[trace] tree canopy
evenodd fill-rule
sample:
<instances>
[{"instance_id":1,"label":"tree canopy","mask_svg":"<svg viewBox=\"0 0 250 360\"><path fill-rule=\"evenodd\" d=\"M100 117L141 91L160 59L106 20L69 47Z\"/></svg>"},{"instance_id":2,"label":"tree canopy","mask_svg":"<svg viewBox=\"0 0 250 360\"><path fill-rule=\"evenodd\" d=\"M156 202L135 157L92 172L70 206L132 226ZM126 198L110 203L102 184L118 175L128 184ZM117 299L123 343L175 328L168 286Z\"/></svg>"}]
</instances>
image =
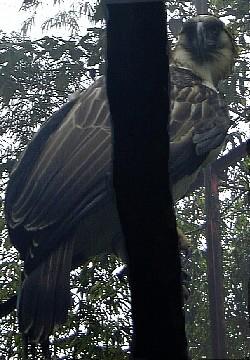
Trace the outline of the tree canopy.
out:
<instances>
[{"instance_id":1,"label":"tree canopy","mask_svg":"<svg viewBox=\"0 0 250 360\"><path fill-rule=\"evenodd\" d=\"M68 12L63 12L53 19L48 19L44 26L66 26L71 30L71 37L65 39L47 36L37 40L30 40L28 35L14 33L10 35L0 32L0 133L1 137L0 152L1 161L0 168L1 204L0 223L1 239L0 254L1 282L0 300L4 301L17 291L20 281L20 263L17 252L10 244L5 226L3 210L4 192L12 166L40 125L57 109L62 105L73 92L87 87L96 76L104 72L105 37L102 5L98 2L72 1L72 6ZM120 281L114 272L122 265L119 259L112 257L93 258L91 262L73 272L71 278L73 303L67 324L59 328L51 339L54 359L74 359L123 360L128 359L131 331L130 308L130 296L127 281ZM229 359L249 357L249 333L247 307L247 285L249 273L250 253L249 243L250 231L249 217L250 187L250 158L243 158L219 173L219 180L224 283L226 338L226 351ZM207 269L207 249L205 235L205 211L204 186L199 186L176 205L179 226L191 240L192 255L185 266L192 279L191 284L191 295L185 307L186 313L186 325L191 357L195 359L211 357L211 344L209 325ZM221 90L224 94L230 110L232 125L224 154L246 140L249 123L250 109L249 78L249 44L250 28L248 0L211 0L209 5L210 11L228 22L230 30L236 38L240 51L234 74L221 84ZM0 353L3 359L21 359L21 339L17 328L15 311L0 320L1 324L1 338ZM195 9L191 2L182 0L168 2L168 19L177 19L176 23L195 14ZM23 7L35 11L45 3L41 0L25 0ZM88 16L92 22L87 34L80 34L80 24L84 16ZM169 35L171 42L176 41L174 36L170 31ZM42 358L40 348L35 358ZM30 19L24 26L28 31Z\"/></svg>"}]
</instances>

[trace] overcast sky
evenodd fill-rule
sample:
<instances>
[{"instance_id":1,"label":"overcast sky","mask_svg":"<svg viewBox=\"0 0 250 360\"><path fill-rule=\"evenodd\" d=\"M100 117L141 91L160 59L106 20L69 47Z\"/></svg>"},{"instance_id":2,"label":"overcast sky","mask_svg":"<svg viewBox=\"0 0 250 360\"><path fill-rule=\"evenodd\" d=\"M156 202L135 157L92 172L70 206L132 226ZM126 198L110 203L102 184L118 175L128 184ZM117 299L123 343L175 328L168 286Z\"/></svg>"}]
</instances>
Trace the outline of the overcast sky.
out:
<instances>
[{"instance_id":1,"label":"overcast sky","mask_svg":"<svg viewBox=\"0 0 250 360\"><path fill-rule=\"evenodd\" d=\"M22 25L24 20L30 17L31 12L25 11L19 11L23 0L0 0L0 30L9 33L12 31L20 32ZM53 28L48 31L42 32L41 28L41 24L48 18L56 14L59 10L59 6L48 5L44 4L42 8L39 8L37 15L35 19L35 24L32 28L32 31L27 34L33 39L40 38L46 35L52 35L56 36L67 37L70 33L65 29L57 29ZM63 3L60 8L64 9L69 8L70 1L66 1L64 5ZM87 27L89 24L86 17L86 21L83 21L83 31L85 32ZM50 5L53 2L49 1Z\"/></svg>"},{"instance_id":2,"label":"overcast sky","mask_svg":"<svg viewBox=\"0 0 250 360\"><path fill-rule=\"evenodd\" d=\"M23 0L0 0L0 29L9 32L16 29L19 30L21 27L21 23L25 18L24 14L18 14L18 8L19 10L21 5L22 1Z\"/></svg>"}]
</instances>

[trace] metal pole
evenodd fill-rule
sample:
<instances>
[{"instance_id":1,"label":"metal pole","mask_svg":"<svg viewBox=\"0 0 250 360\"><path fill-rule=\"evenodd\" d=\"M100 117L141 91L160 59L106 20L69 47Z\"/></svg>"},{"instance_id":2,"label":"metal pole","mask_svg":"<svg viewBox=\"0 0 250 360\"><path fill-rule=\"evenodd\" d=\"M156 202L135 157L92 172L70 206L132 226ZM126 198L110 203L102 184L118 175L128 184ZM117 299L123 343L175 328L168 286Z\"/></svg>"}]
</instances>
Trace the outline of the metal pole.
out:
<instances>
[{"instance_id":1,"label":"metal pole","mask_svg":"<svg viewBox=\"0 0 250 360\"><path fill-rule=\"evenodd\" d=\"M219 197L218 186L218 179L216 173L210 164L204 171L205 197L206 225L207 255L208 281L208 292L209 302L210 324L211 336L212 358L215 359L226 359L226 354L225 338L224 303L223 274L222 263L221 239L220 226ZM198 15L208 14L208 0L193 0Z\"/></svg>"},{"instance_id":2,"label":"metal pole","mask_svg":"<svg viewBox=\"0 0 250 360\"><path fill-rule=\"evenodd\" d=\"M207 250L208 283L209 306L210 318L212 357L214 359L226 359L225 333L224 310L224 297L223 280L222 257L221 244L220 221L219 203L218 182L218 178L211 165L204 170L205 194L206 228Z\"/></svg>"}]
</instances>

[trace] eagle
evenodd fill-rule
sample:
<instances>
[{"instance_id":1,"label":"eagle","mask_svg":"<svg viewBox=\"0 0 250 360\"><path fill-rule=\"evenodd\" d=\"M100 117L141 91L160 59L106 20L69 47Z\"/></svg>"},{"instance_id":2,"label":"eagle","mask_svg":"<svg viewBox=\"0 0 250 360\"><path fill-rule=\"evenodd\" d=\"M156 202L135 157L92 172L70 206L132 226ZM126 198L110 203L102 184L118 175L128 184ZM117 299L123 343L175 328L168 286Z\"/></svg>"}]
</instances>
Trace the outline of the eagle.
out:
<instances>
[{"instance_id":1,"label":"eagle","mask_svg":"<svg viewBox=\"0 0 250 360\"><path fill-rule=\"evenodd\" d=\"M17 305L19 329L28 338L29 342L45 342L56 325L65 323L71 302L70 289L70 271L78 266L87 262L91 257L102 253L115 254L127 261L125 245L118 214L112 180L112 148L110 115L105 82L105 77L101 76L85 91L78 93L48 119L32 139L11 173L6 192L5 203L5 214L11 243L16 247L24 264L24 274ZM168 131L170 135L170 149L169 168L173 197L175 202L185 196L200 169L217 157L223 145L230 123L227 108L218 91L218 83L231 73L237 52L235 43L223 22L213 16L198 16L185 22L171 55L170 71L171 87L171 113Z\"/></svg>"}]
</instances>

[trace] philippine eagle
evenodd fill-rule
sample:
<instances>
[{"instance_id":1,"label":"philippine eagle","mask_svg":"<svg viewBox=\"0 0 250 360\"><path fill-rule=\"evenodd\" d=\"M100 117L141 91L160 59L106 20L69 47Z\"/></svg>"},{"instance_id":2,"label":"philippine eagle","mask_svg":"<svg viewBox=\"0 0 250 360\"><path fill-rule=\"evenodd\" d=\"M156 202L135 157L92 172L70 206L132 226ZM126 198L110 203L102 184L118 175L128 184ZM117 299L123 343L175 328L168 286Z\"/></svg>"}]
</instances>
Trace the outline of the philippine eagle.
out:
<instances>
[{"instance_id":1,"label":"philippine eagle","mask_svg":"<svg viewBox=\"0 0 250 360\"><path fill-rule=\"evenodd\" d=\"M102 253L115 253L126 261L126 254L112 184L112 150L110 116L104 77L100 77L86 90L67 103L49 119L37 133L27 147L11 174L6 193L5 210L10 239L20 254L20 258L24 261L24 279L22 283L18 300L18 317L20 330L32 342L43 342L53 330L54 326L65 322L70 304L70 270L85 262L92 256ZM232 38L221 21L213 16L198 16L184 23L177 43L172 54L170 67L171 85L170 154L169 164L174 201L184 196L197 173L206 163L215 159L225 139L229 126L229 118L227 109L217 90L218 82L230 74L236 54L236 47Z\"/></svg>"}]
</instances>

